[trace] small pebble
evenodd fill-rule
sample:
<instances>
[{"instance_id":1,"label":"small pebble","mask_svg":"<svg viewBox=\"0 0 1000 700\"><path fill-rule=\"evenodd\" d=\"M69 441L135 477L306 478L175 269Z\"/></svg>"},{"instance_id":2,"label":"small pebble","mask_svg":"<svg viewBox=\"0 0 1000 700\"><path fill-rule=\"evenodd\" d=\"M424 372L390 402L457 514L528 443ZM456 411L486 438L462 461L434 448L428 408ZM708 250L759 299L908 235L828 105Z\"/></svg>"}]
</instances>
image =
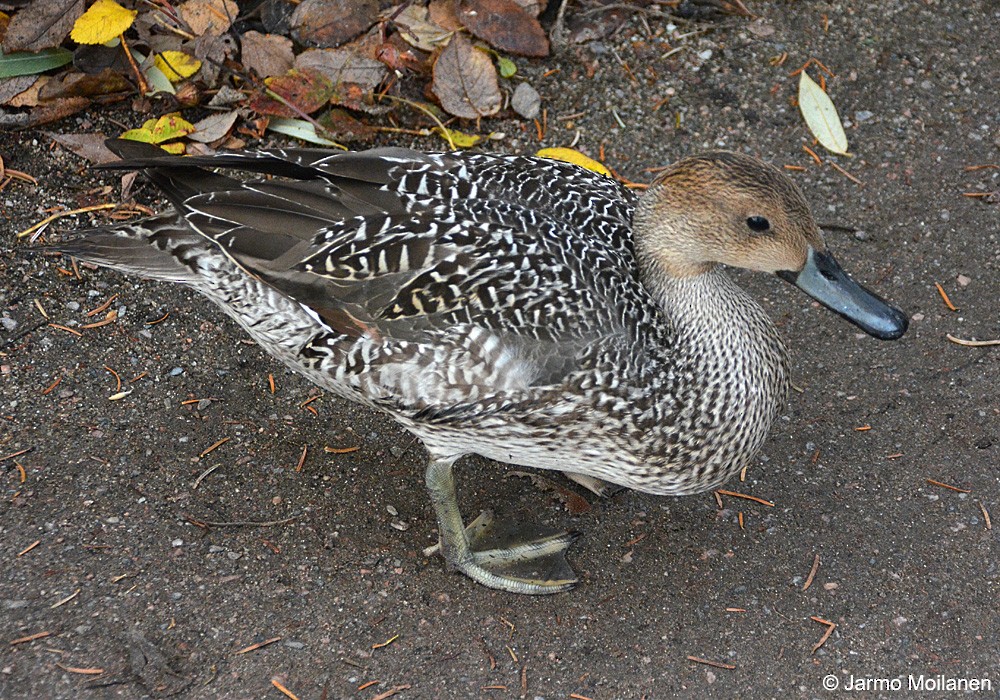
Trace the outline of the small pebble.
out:
<instances>
[{"instance_id":1,"label":"small pebble","mask_svg":"<svg viewBox=\"0 0 1000 700\"><path fill-rule=\"evenodd\" d=\"M171 543L173 547L177 548L178 547L182 547L184 544L183 540L178 538L179 539L174 539Z\"/></svg>"},{"instance_id":2,"label":"small pebble","mask_svg":"<svg viewBox=\"0 0 1000 700\"><path fill-rule=\"evenodd\" d=\"M184 368L180 367L175 367L169 371L169 375L172 376L178 376L184 373Z\"/></svg>"},{"instance_id":3,"label":"small pebble","mask_svg":"<svg viewBox=\"0 0 1000 700\"><path fill-rule=\"evenodd\" d=\"M965 287L969 285L972 280L968 277L960 273L957 277L957 281L960 286Z\"/></svg>"}]
</instances>

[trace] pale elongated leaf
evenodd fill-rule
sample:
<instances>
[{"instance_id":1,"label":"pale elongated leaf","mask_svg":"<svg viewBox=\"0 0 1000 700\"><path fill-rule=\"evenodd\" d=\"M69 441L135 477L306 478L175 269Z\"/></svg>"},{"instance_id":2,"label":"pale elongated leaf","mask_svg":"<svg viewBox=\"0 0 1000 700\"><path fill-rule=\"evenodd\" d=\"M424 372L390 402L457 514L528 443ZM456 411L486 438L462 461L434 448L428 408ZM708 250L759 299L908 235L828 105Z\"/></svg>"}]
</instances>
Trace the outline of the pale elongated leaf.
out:
<instances>
[{"instance_id":1,"label":"pale elongated leaf","mask_svg":"<svg viewBox=\"0 0 1000 700\"><path fill-rule=\"evenodd\" d=\"M344 148L342 145L319 135L312 123L299 119L273 117L268 122L267 129L288 136L319 145Z\"/></svg>"},{"instance_id":2,"label":"pale elongated leaf","mask_svg":"<svg viewBox=\"0 0 1000 700\"><path fill-rule=\"evenodd\" d=\"M61 48L48 48L35 53L24 53L0 54L0 79L24 75L34 75L55 68L60 67L70 62L73 57L72 52Z\"/></svg>"},{"instance_id":3,"label":"pale elongated leaf","mask_svg":"<svg viewBox=\"0 0 1000 700\"><path fill-rule=\"evenodd\" d=\"M848 144L846 135L835 106L827 93L803 70L800 75L798 98L800 110L811 132L823 147L836 154L847 155Z\"/></svg>"}]
</instances>

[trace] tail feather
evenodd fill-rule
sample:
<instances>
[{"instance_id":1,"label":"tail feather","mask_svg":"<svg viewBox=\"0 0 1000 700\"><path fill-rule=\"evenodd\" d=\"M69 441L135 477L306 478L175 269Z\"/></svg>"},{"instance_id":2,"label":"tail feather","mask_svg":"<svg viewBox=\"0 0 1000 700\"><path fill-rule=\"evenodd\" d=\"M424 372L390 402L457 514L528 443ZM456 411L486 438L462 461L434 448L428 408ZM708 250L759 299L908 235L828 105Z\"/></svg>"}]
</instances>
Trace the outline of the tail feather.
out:
<instances>
[{"instance_id":1,"label":"tail feather","mask_svg":"<svg viewBox=\"0 0 1000 700\"><path fill-rule=\"evenodd\" d=\"M166 214L111 228L100 228L80 232L75 236L42 249L59 252L104 267L157 280L195 285L200 276L195 266L196 261L215 246L198 234L178 225L176 213Z\"/></svg>"}]
</instances>

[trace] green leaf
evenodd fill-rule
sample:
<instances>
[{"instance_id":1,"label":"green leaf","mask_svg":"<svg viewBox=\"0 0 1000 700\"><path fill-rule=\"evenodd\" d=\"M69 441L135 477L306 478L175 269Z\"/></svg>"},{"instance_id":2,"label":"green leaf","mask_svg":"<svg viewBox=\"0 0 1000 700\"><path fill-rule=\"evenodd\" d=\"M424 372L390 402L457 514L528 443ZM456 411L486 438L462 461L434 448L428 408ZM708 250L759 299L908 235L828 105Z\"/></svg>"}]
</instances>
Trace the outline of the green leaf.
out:
<instances>
[{"instance_id":1,"label":"green leaf","mask_svg":"<svg viewBox=\"0 0 1000 700\"><path fill-rule=\"evenodd\" d=\"M272 117L266 129L314 144L335 147L347 150L343 145L318 135L313 123L300 119Z\"/></svg>"},{"instance_id":2,"label":"green leaf","mask_svg":"<svg viewBox=\"0 0 1000 700\"><path fill-rule=\"evenodd\" d=\"M497 63L499 74L504 78L512 78L517 72L517 67L515 63L508 58L495 54L497 59Z\"/></svg>"},{"instance_id":3,"label":"green leaf","mask_svg":"<svg viewBox=\"0 0 1000 700\"><path fill-rule=\"evenodd\" d=\"M73 56L72 52L61 48L49 48L34 53L20 52L4 55L0 51L0 79L26 75L35 75L71 63Z\"/></svg>"},{"instance_id":4,"label":"green leaf","mask_svg":"<svg viewBox=\"0 0 1000 700\"><path fill-rule=\"evenodd\" d=\"M153 64L149 64L143 71L148 84L147 96L162 92L172 94L176 94L176 90L169 79L157 65Z\"/></svg>"}]
</instances>

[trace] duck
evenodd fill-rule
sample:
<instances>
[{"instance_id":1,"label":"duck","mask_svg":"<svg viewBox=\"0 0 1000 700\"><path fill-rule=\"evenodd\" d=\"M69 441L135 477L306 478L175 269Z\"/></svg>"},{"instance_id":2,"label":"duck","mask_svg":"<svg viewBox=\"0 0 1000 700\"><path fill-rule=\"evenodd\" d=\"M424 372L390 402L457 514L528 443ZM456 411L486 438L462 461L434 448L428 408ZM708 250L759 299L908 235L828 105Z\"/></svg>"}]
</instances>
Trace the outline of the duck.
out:
<instances>
[{"instance_id":1,"label":"duck","mask_svg":"<svg viewBox=\"0 0 1000 700\"><path fill-rule=\"evenodd\" d=\"M586 485L609 484L658 495L689 495L717 488L753 460L785 405L790 384L788 351L773 322L754 299L733 281L726 268L741 268L780 277L876 339L898 340L907 330L907 315L848 276L829 251L802 192L781 170L749 154L719 150L690 155L667 166L641 196L606 175L545 157L464 152L428 153L396 147L350 152L289 148L177 157L147 144L113 140L107 145L122 159L106 167L142 171L170 203L170 209L146 218L80 232L51 246L57 252L121 272L188 286L219 306L271 355L332 395L387 413L422 442L428 454L424 482L437 520L438 551L448 567L491 589L534 595L564 592L579 582L564 556L577 533L497 538L489 512L466 526L457 497L453 465L465 455L568 474Z\"/></svg>"}]
</instances>

